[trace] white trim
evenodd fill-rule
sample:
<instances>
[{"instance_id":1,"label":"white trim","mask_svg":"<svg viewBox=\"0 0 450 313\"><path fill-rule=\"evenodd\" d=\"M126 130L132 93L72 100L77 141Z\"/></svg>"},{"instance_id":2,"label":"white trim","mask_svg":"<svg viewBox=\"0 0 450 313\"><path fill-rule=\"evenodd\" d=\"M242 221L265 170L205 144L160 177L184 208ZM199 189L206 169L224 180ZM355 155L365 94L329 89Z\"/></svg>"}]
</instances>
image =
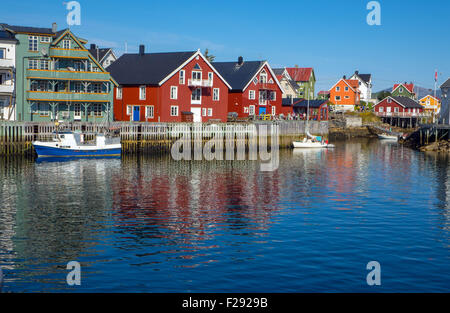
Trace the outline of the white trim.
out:
<instances>
[{"instance_id":1,"label":"white trim","mask_svg":"<svg viewBox=\"0 0 450 313\"><path fill-rule=\"evenodd\" d=\"M276 76L272 69L267 61L264 61L264 62L260 67L253 77L252 77L244 88L243 88L242 92L244 92L253 80L261 71L267 64L267 67L272 77L282 92L282 94L285 94L285 92L279 81Z\"/></svg>"},{"instance_id":2,"label":"white trim","mask_svg":"<svg viewBox=\"0 0 450 313\"><path fill-rule=\"evenodd\" d=\"M154 118L154 106L152 105L149 105L145 106L145 118L152 118L150 119ZM148 114L149 112L150 110L152 114L150 115Z\"/></svg>"},{"instance_id":3,"label":"white trim","mask_svg":"<svg viewBox=\"0 0 450 313\"><path fill-rule=\"evenodd\" d=\"M213 88L213 99L211 100L216 101L220 101L220 89L218 88ZM217 99L214 99L215 92L217 92Z\"/></svg>"},{"instance_id":4,"label":"white trim","mask_svg":"<svg viewBox=\"0 0 450 313\"><path fill-rule=\"evenodd\" d=\"M179 116L179 108L176 104L175 106L171 106L170 109L170 116L175 116ZM176 108L176 114L174 115L172 113L172 109L175 108Z\"/></svg>"},{"instance_id":5,"label":"white trim","mask_svg":"<svg viewBox=\"0 0 450 313\"><path fill-rule=\"evenodd\" d=\"M414 83L413 86L413 90L412 92L407 88L406 87L403 83L399 83L397 87L392 90L391 93L392 93L401 86L407 90L408 92L409 93L413 93L414 95Z\"/></svg>"},{"instance_id":6,"label":"white trim","mask_svg":"<svg viewBox=\"0 0 450 313\"><path fill-rule=\"evenodd\" d=\"M146 100L146 86L144 85L140 85L139 88L139 100ZM144 88L144 95L142 98L142 88Z\"/></svg>"},{"instance_id":7,"label":"white trim","mask_svg":"<svg viewBox=\"0 0 450 313\"><path fill-rule=\"evenodd\" d=\"M163 84L180 70L182 69L190 62L198 56L200 56L213 71L226 85L231 91L232 87L231 86L220 74L211 64L203 55L200 51L199 49L197 52L196 52L188 59L176 69L167 76L161 81L159 83L159 87Z\"/></svg>"},{"instance_id":8,"label":"white trim","mask_svg":"<svg viewBox=\"0 0 450 313\"><path fill-rule=\"evenodd\" d=\"M333 90L334 87L340 83L340 81L344 81L346 85L348 85L353 92L356 92L355 88L354 90L353 87L346 82L346 79L345 81L342 77L336 84L331 87L329 91Z\"/></svg>"},{"instance_id":9,"label":"white trim","mask_svg":"<svg viewBox=\"0 0 450 313\"><path fill-rule=\"evenodd\" d=\"M177 100L178 98L178 87L176 86L171 86L170 89L170 99L173 100ZM174 95L172 95L172 90L174 90Z\"/></svg>"}]
</instances>

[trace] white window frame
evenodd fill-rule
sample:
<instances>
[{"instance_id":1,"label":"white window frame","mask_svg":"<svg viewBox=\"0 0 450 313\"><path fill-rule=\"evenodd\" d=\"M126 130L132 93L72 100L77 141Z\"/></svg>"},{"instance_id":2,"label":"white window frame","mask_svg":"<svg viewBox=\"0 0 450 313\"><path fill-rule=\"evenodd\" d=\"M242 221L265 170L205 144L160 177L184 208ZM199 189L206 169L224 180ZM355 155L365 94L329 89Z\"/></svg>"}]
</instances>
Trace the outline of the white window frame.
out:
<instances>
[{"instance_id":1,"label":"white window frame","mask_svg":"<svg viewBox=\"0 0 450 313\"><path fill-rule=\"evenodd\" d=\"M38 36L29 35L28 38L28 51L38 51L39 47L38 42L39 41Z\"/></svg>"},{"instance_id":2,"label":"white window frame","mask_svg":"<svg viewBox=\"0 0 450 313\"><path fill-rule=\"evenodd\" d=\"M274 117L276 114L276 106L272 106L271 108L271 112Z\"/></svg>"},{"instance_id":3,"label":"white window frame","mask_svg":"<svg viewBox=\"0 0 450 313\"><path fill-rule=\"evenodd\" d=\"M260 78L259 82L262 84L267 84L267 80L268 76L266 72L265 71L264 69L260 74Z\"/></svg>"},{"instance_id":4,"label":"white window frame","mask_svg":"<svg viewBox=\"0 0 450 313\"><path fill-rule=\"evenodd\" d=\"M145 109L145 114L146 118L154 118L154 106L152 105L148 106L146 106Z\"/></svg>"},{"instance_id":5,"label":"white window frame","mask_svg":"<svg viewBox=\"0 0 450 313\"><path fill-rule=\"evenodd\" d=\"M74 120L81 120L82 110L81 104L77 103L76 102L73 106L74 116ZM76 113L78 112L79 114Z\"/></svg>"},{"instance_id":6,"label":"white window frame","mask_svg":"<svg viewBox=\"0 0 450 313\"><path fill-rule=\"evenodd\" d=\"M191 74L192 81L201 81L202 79L202 73L201 71L193 70ZM199 79L198 77L194 78L194 76L198 76L198 75L193 75L195 74L199 74L199 75Z\"/></svg>"},{"instance_id":7,"label":"white window frame","mask_svg":"<svg viewBox=\"0 0 450 313\"><path fill-rule=\"evenodd\" d=\"M213 75L214 77L213 72L208 72L208 80L211 84L212 87L213 81Z\"/></svg>"},{"instance_id":8,"label":"white window frame","mask_svg":"<svg viewBox=\"0 0 450 313\"><path fill-rule=\"evenodd\" d=\"M141 85L139 88L139 99L142 100L146 100L146 87L145 85Z\"/></svg>"},{"instance_id":9,"label":"white window frame","mask_svg":"<svg viewBox=\"0 0 450 313\"><path fill-rule=\"evenodd\" d=\"M123 90L122 87L117 87L116 92L116 98L118 99L122 99L123 94Z\"/></svg>"},{"instance_id":10,"label":"white window frame","mask_svg":"<svg viewBox=\"0 0 450 313\"><path fill-rule=\"evenodd\" d=\"M394 113L399 113L399 108L398 107L394 107Z\"/></svg>"},{"instance_id":11,"label":"white window frame","mask_svg":"<svg viewBox=\"0 0 450 313\"><path fill-rule=\"evenodd\" d=\"M218 88L214 88L213 91L213 101L219 101L220 99L220 89Z\"/></svg>"},{"instance_id":12,"label":"white window frame","mask_svg":"<svg viewBox=\"0 0 450 313\"><path fill-rule=\"evenodd\" d=\"M202 94L202 89L200 88L197 88L193 89L191 96L191 104L201 104ZM199 99L193 99L194 95L194 91L196 94L199 89Z\"/></svg>"},{"instance_id":13,"label":"white window frame","mask_svg":"<svg viewBox=\"0 0 450 313\"><path fill-rule=\"evenodd\" d=\"M259 105L266 105L267 103L267 91L265 90L259 90L259 102L258 100Z\"/></svg>"},{"instance_id":14,"label":"white window frame","mask_svg":"<svg viewBox=\"0 0 450 313\"><path fill-rule=\"evenodd\" d=\"M212 117L213 113L213 109L212 108L208 108L207 111L207 113L208 117Z\"/></svg>"},{"instance_id":15,"label":"white window frame","mask_svg":"<svg viewBox=\"0 0 450 313\"><path fill-rule=\"evenodd\" d=\"M28 68L31 69L38 69L39 65L37 64L39 64L37 59L29 59L29 63Z\"/></svg>"},{"instance_id":16,"label":"white window frame","mask_svg":"<svg viewBox=\"0 0 450 313\"><path fill-rule=\"evenodd\" d=\"M179 99L178 98L178 87L176 86L171 86L170 89L170 99L175 100Z\"/></svg>"},{"instance_id":17,"label":"white window frame","mask_svg":"<svg viewBox=\"0 0 450 313\"><path fill-rule=\"evenodd\" d=\"M63 50L64 49L71 49L71 43L70 39L64 39L62 43Z\"/></svg>"},{"instance_id":18,"label":"white window frame","mask_svg":"<svg viewBox=\"0 0 450 313\"><path fill-rule=\"evenodd\" d=\"M256 96L255 90L249 90L249 99L251 100L255 100Z\"/></svg>"},{"instance_id":19,"label":"white window frame","mask_svg":"<svg viewBox=\"0 0 450 313\"><path fill-rule=\"evenodd\" d=\"M47 36L41 36L40 39L41 42L44 43L50 43L51 41L51 37Z\"/></svg>"},{"instance_id":20,"label":"white window frame","mask_svg":"<svg viewBox=\"0 0 450 313\"><path fill-rule=\"evenodd\" d=\"M272 101L276 101L276 92L274 91L270 91L270 100Z\"/></svg>"},{"instance_id":21,"label":"white window frame","mask_svg":"<svg viewBox=\"0 0 450 313\"><path fill-rule=\"evenodd\" d=\"M3 57L0 57L0 59L6 59L6 49L4 48L0 48L0 51L3 51Z\"/></svg>"},{"instance_id":22,"label":"white window frame","mask_svg":"<svg viewBox=\"0 0 450 313\"><path fill-rule=\"evenodd\" d=\"M180 84L184 85L185 83L185 70L180 70L179 75L179 84Z\"/></svg>"},{"instance_id":23,"label":"white window frame","mask_svg":"<svg viewBox=\"0 0 450 313\"><path fill-rule=\"evenodd\" d=\"M132 114L133 106L131 105L127 105L126 108L127 108L126 113L126 115L130 116Z\"/></svg>"},{"instance_id":24,"label":"white window frame","mask_svg":"<svg viewBox=\"0 0 450 313\"><path fill-rule=\"evenodd\" d=\"M386 113L391 113L391 107L389 106L390 107L386 107Z\"/></svg>"},{"instance_id":25,"label":"white window frame","mask_svg":"<svg viewBox=\"0 0 450 313\"><path fill-rule=\"evenodd\" d=\"M44 70L49 70L49 60L41 59L39 63L39 69Z\"/></svg>"},{"instance_id":26,"label":"white window frame","mask_svg":"<svg viewBox=\"0 0 450 313\"><path fill-rule=\"evenodd\" d=\"M340 91L340 86L336 86L335 91L338 92Z\"/></svg>"},{"instance_id":27,"label":"white window frame","mask_svg":"<svg viewBox=\"0 0 450 313\"><path fill-rule=\"evenodd\" d=\"M248 109L249 113L249 115L255 115L255 105L249 105Z\"/></svg>"},{"instance_id":28,"label":"white window frame","mask_svg":"<svg viewBox=\"0 0 450 313\"><path fill-rule=\"evenodd\" d=\"M74 85L74 91L75 93L79 93L83 92L83 88L81 82L75 82Z\"/></svg>"},{"instance_id":29,"label":"white window frame","mask_svg":"<svg viewBox=\"0 0 450 313\"><path fill-rule=\"evenodd\" d=\"M179 107L177 106L171 106L170 109L170 116L178 116L179 114Z\"/></svg>"},{"instance_id":30,"label":"white window frame","mask_svg":"<svg viewBox=\"0 0 450 313\"><path fill-rule=\"evenodd\" d=\"M202 116L205 117L207 116L207 109L206 108L202 108Z\"/></svg>"},{"instance_id":31,"label":"white window frame","mask_svg":"<svg viewBox=\"0 0 450 313\"><path fill-rule=\"evenodd\" d=\"M335 101L341 101L341 96L335 96Z\"/></svg>"},{"instance_id":32,"label":"white window frame","mask_svg":"<svg viewBox=\"0 0 450 313\"><path fill-rule=\"evenodd\" d=\"M379 112L382 113L383 113L384 109L381 105L379 108Z\"/></svg>"},{"instance_id":33,"label":"white window frame","mask_svg":"<svg viewBox=\"0 0 450 313\"><path fill-rule=\"evenodd\" d=\"M399 89L399 93L403 93L403 88L401 86Z\"/></svg>"}]
</instances>

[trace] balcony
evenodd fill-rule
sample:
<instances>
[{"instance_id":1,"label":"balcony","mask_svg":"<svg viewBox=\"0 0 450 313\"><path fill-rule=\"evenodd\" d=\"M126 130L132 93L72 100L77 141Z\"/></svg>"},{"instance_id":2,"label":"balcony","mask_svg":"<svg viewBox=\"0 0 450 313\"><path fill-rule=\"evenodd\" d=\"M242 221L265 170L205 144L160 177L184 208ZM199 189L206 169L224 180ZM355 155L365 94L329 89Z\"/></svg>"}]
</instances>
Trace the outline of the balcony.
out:
<instances>
[{"instance_id":1,"label":"balcony","mask_svg":"<svg viewBox=\"0 0 450 313\"><path fill-rule=\"evenodd\" d=\"M15 65L13 60L11 59L0 59L0 69L3 68L7 69L14 68Z\"/></svg>"},{"instance_id":2,"label":"balcony","mask_svg":"<svg viewBox=\"0 0 450 313\"><path fill-rule=\"evenodd\" d=\"M429 117L433 115L429 112L385 112L375 112L375 114L379 117Z\"/></svg>"},{"instance_id":3,"label":"balcony","mask_svg":"<svg viewBox=\"0 0 450 313\"><path fill-rule=\"evenodd\" d=\"M12 85L0 85L0 94L10 94L14 92L14 86Z\"/></svg>"},{"instance_id":4,"label":"balcony","mask_svg":"<svg viewBox=\"0 0 450 313\"><path fill-rule=\"evenodd\" d=\"M93 81L109 81L111 78L109 73L97 72L72 71L66 70L47 70L31 69L27 69L27 78L41 79L68 80Z\"/></svg>"},{"instance_id":5,"label":"balcony","mask_svg":"<svg viewBox=\"0 0 450 313\"><path fill-rule=\"evenodd\" d=\"M52 48L50 48L49 55L50 57L55 58L60 58L79 59L87 59L89 54L88 51L89 50L73 49Z\"/></svg>"},{"instance_id":6,"label":"balcony","mask_svg":"<svg viewBox=\"0 0 450 313\"><path fill-rule=\"evenodd\" d=\"M211 80L201 80L189 79L188 82L188 86L191 87L204 87L209 88L213 86L213 84Z\"/></svg>"},{"instance_id":7,"label":"balcony","mask_svg":"<svg viewBox=\"0 0 450 313\"><path fill-rule=\"evenodd\" d=\"M81 93L69 92L33 91L27 91L27 100L41 101L72 102L107 102L111 101L110 94L106 93Z\"/></svg>"}]
</instances>

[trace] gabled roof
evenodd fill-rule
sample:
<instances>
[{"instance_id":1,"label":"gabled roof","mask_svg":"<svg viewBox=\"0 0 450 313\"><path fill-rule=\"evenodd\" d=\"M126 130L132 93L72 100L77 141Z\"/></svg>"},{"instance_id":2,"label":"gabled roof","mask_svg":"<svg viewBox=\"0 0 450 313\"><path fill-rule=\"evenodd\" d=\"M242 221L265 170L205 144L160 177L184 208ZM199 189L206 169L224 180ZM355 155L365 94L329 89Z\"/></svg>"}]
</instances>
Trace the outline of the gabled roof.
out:
<instances>
[{"instance_id":1,"label":"gabled roof","mask_svg":"<svg viewBox=\"0 0 450 313\"><path fill-rule=\"evenodd\" d=\"M450 78L448 79L447 80L447 81L443 83L440 87L441 88L450 88Z\"/></svg>"},{"instance_id":2,"label":"gabled roof","mask_svg":"<svg viewBox=\"0 0 450 313\"><path fill-rule=\"evenodd\" d=\"M3 42L16 42L19 40L15 39L15 35L7 31L1 30L0 31L0 41Z\"/></svg>"},{"instance_id":3,"label":"gabled roof","mask_svg":"<svg viewBox=\"0 0 450 313\"><path fill-rule=\"evenodd\" d=\"M106 55L107 55L110 50L111 52L111 48L93 48L95 49L90 48L89 51L93 57L97 59L97 61L101 62ZM98 55L97 53L98 51Z\"/></svg>"},{"instance_id":4,"label":"gabled roof","mask_svg":"<svg viewBox=\"0 0 450 313\"><path fill-rule=\"evenodd\" d=\"M424 99L429 97L434 99L438 101L440 101L440 98L436 97L435 97L432 95L429 94L424 96L420 99L418 100L420 101L424 100Z\"/></svg>"},{"instance_id":5,"label":"gabled roof","mask_svg":"<svg viewBox=\"0 0 450 313\"><path fill-rule=\"evenodd\" d=\"M310 78L312 74L313 68L299 68L293 67L295 68L286 68L286 69L293 80L297 82L302 82L309 81Z\"/></svg>"},{"instance_id":6,"label":"gabled roof","mask_svg":"<svg viewBox=\"0 0 450 313\"><path fill-rule=\"evenodd\" d=\"M397 103L405 108L423 108L423 106L418 102L408 97L404 97L388 96L377 104L377 105L389 98L390 98Z\"/></svg>"},{"instance_id":7,"label":"gabled roof","mask_svg":"<svg viewBox=\"0 0 450 313\"><path fill-rule=\"evenodd\" d=\"M354 80L341 78L337 83L333 85L330 89L331 90L342 81L344 81L345 84L350 87L350 89L354 92L359 92L358 87L359 87L359 83L358 80Z\"/></svg>"},{"instance_id":8,"label":"gabled roof","mask_svg":"<svg viewBox=\"0 0 450 313\"><path fill-rule=\"evenodd\" d=\"M357 77L367 85L367 83L368 85L371 79L371 74L361 74L357 71L354 72L356 73L353 73L350 77L356 76Z\"/></svg>"},{"instance_id":9,"label":"gabled roof","mask_svg":"<svg viewBox=\"0 0 450 313\"><path fill-rule=\"evenodd\" d=\"M393 93L398 87L402 86L406 89L411 93L414 93L414 84L410 83L412 84L399 83L401 84L395 84L392 90Z\"/></svg>"},{"instance_id":10,"label":"gabled roof","mask_svg":"<svg viewBox=\"0 0 450 313\"><path fill-rule=\"evenodd\" d=\"M228 82L231 86L233 90L244 90L249 83L264 65L266 61L244 61L242 65L240 65L236 62L213 62L212 64L221 74Z\"/></svg>"},{"instance_id":11,"label":"gabled roof","mask_svg":"<svg viewBox=\"0 0 450 313\"><path fill-rule=\"evenodd\" d=\"M328 91L319 91L318 94L320 95L324 94L322 95L328 95L331 93Z\"/></svg>"},{"instance_id":12,"label":"gabled roof","mask_svg":"<svg viewBox=\"0 0 450 313\"><path fill-rule=\"evenodd\" d=\"M153 85L157 85L172 72L180 66L197 52L193 51L187 52L150 53L148 53L141 55L139 53L133 54L124 54L107 68L118 83L122 85L139 85L144 84Z\"/></svg>"},{"instance_id":13,"label":"gabled roof","mask_svg":"<svg viewBox=\"0 0 450 313\"><path fill-rule=\"evenodd\" d=\"M284 73L285 69L283 68L273 68L273 72L274 72L276 76L282 76Z\"/></svg>"},{"instance_id":14,"label":"gabled roof","mask_svg":"<svg viewBox=\"0 0 450 313\"><path fill-rule=\"evenodd\" d=\"M227 86L231 89L230 85L223 77L199 51L179 52L153 53L147 53L142 55L138 54L124 54L107 68L114 79L121 85L156 85L160 86L166 82L171 77L180 70L188 63L197 56L200 56L211 68Z\"/></svg>"}]
</instances>

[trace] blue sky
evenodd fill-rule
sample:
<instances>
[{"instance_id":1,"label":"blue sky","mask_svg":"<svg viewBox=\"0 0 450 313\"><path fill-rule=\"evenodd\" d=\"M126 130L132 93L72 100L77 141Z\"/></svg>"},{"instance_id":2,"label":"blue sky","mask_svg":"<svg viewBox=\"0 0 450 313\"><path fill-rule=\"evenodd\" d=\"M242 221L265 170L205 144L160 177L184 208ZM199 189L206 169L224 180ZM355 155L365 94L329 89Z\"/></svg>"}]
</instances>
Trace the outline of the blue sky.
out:
<instances>
[{"instance_id":1,"label":"blue sky","mask_svg":"<svg viewBox=\"0 0 450 313\"><path fill-rule=\"evenodd\" d=\"M136 52L140 43L146 44L146 50L155 52L196 50L208 48L218 61L233 61L241 54L245 60L267 59L273 67L293 66L297 64L301 67L314 67L317 78L317 90L328 89L343 75L350 75L357 69L362 73L372 73L375 91L390 87L396 82L411 81L422 87L434 88L434 71L438 68L440 84L450 76L450 35L450 1L428 0L381 0L381 26L369 26L366 22L368 0L337 0L255 1L251 0L205 1L147 1L81 0L81 26L71 26L76 34L101 46L113 47L119 54L123 54L126 41L130 52ZM0 22L15 25L50 27L52 22L57 22L59 28L66 28L67 11L62 1L50 0L36 0L16 1L8 0L0 11Z\"/></svg>"}]
</instances>

